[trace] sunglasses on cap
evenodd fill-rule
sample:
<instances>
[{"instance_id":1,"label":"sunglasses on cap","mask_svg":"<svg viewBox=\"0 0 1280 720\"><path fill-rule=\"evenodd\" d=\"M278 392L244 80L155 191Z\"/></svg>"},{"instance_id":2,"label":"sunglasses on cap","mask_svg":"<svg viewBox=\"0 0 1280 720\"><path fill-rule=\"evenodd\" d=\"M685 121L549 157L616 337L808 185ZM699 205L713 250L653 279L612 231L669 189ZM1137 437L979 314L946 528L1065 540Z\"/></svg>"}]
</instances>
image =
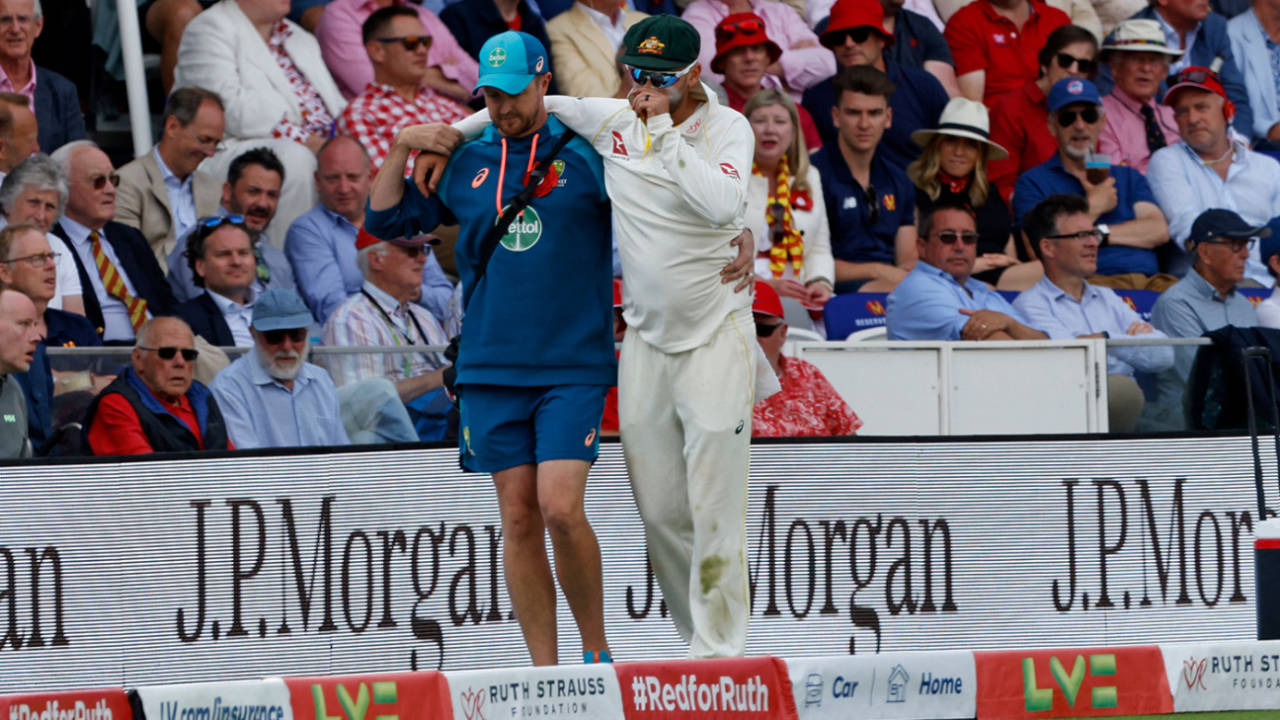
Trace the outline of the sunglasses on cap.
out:
<instances>
[{"instance_id":1,"label":"sunglasses on cap","mask_svg":"<svg viewBox=\"0 0 1280 720\"><path fill-rule=\"evenodd\" d=\"M844 45L846 40L850 39L856 44L866 43L873 34L879 36L875 29L870 26L864 25L829 34L829 44L836 46Z\"/></svg>"},{"instance_id":2,"label":"sunglasses on cap","mask_svg":"<svg viewBox=\"0 0 1280 720\"><path fill-rule=\"evenodd\" d=\"M1077 117L1081 118L1087 124L1091 125L1097 122L1100 116L1096 107L1090 107L1080 111L1070 110L1065 110L1059 111L1056 117L1059 125L1064 128L1071 126L1076 122Z\"/></svg>"},{"instance_id":3,"label":"sunglasses on cap","mask_svg":"<svg viewBox=\"0 0 1280 720\"><path fill-rule=\"evenodd\" d=\"M287 337L295 344L302 344L307 338L308 328L295 328L291 329L280 329L264 331L259 331L267 344L272 345L277 345L283 342L284 338Z\"/></svg>"},{"instance_id":4,"label":"sunglasses on cap","mask_svg":"<svg viewBox=\"0 0 1280 720\"><path fill-rule=\"evenodd\" d=\"M417 35L409 36L397 36L381 38L377 38L378 42L384 44L391 44L398 43L407 51L416 51L420 45L429 49L433 40L431 36Z\"/></svg>"},{"instance_id":5,"label":"sunglasses on cap","mask_svg":"<svg viewBox=\"0 0 1280 720\"><path fill-rule=\"evenodd\" d=\"M1056 62L1059 68L1066 70L1071 68L1072 65L1076 65L1081 73L1092 76L1097 69L1097 62L1094 60L1076 57L1064 52L1060 52L1055 55Z\"/></svg>"},{"instance_id":6,"label":"sunglasses on cap","mask_svg":"<svg viewBox=\"0 0 1280 720\"><path fill-rule=\"evenodd\" d=\"M178 348L174 346L152 347L138 346L139 350L152 351L156 352L157 356L163 360L173 360L178 353L180 352L183 359L187 362L193 362L197 359L199 352L193 348Z\"/></svg>"},{"instance_id":7,"label":"sunglasses on cap","mask_svg":"<svg viewBox=\"0 0 1280 720\"><path fill-rule=\"evenodd\" d=\"M672 86L682 77L688 73L696 63L696 62L683 69L676 71L659 71L649 70L628 66L628 70L633 80L637 86L642 86L647 82L656 89L660 89Z\"/></svg>"},{"instance_id":8,"label":"sunglasses on cap","mask_svg":"<svg viewBox=\"0 0 1280 720\"><path fill-rule=\"evenodd\" d=\"M1177 84L1186 83L1202 84L1211 81L1220 85L1221 82L1217 74L1210 70L1199 68L1188 68L1174 74L1167 79L1167 83L1170 87Z\"/></svg>"},{"instance_id":9,"label":"sunglasses on cap","mask_svg":"<svg viewBox=\"0 0 1280 720\"><path fill-rule=\"evenodd\" d=\"M946 245L952 245L959 241L966 245L976 246L978 242L979 236L977 232L971 231L959 231L946 230L938 233L936 236L939 241Z\"/></svg>"},{"instance_id":10,"label":"sunglasses on cap","mask_svg":"<svg viewBox=\"0 0 1280 720\"><path fill-rule=\"evenodd\" d=\"M784 323L780 322L772 324L768 323L756 322L755 325L758 338L766 338L772 336Z\"/></svg>"},{"instance_id":11,"label":"sunglasses on cap","mask_svg":"<svg viewBox=\"0 0 1280 720\"><path fill-rule=\"evenodd\" d=\"M750 18L719 26L716 29L717 35L723 36L727 39L740 35L752 35L764 33L765 29L762 22L757 19Z\"/></svg>"},{"instance_id":12,"label":"sunglasses on cap","mask_svg":"<svg viewBox=\"0 0 1280 720\"><path fill-rule=\"evenodd\" d=\"M113 172L109 174L100 174L93 176L90 180L93 190L100 190L104 188L108 182L114 187L118 187L120 183L120 178L118 174Z\"/></svg>"}]
</instances>

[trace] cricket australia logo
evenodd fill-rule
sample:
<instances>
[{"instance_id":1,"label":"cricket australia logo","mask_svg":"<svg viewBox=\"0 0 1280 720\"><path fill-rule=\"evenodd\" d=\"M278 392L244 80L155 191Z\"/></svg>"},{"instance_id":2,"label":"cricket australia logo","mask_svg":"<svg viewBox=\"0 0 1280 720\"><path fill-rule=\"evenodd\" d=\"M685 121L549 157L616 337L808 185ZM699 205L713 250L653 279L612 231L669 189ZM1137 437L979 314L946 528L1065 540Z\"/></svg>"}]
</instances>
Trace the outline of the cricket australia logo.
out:
<instances>
[{"instance_id":1,"label":"cricket australia logo","mask_svg":"<svg viewBox=\"0 0 1280 720\"><path fill-rule=\"evenodd\" d=\"M502 66L505 62L507 58L507 53L503 48L499 47L493 49L488 56L488 62L490 66L496 68Z\"/></svg>"},{"instance_id":2,"label":"cricket australia logo","mask_svg":"<svg viewBox=\"0 0 1280 720\"><path fill-rule=\"evenodd\" d=\"M539 241L543 231L543 226L540 216L534 208L526 207L509 225L506 233L500 241L501 245L508 250L515 252L523 252L533 247Z\"/></svg>"}]
</instances>

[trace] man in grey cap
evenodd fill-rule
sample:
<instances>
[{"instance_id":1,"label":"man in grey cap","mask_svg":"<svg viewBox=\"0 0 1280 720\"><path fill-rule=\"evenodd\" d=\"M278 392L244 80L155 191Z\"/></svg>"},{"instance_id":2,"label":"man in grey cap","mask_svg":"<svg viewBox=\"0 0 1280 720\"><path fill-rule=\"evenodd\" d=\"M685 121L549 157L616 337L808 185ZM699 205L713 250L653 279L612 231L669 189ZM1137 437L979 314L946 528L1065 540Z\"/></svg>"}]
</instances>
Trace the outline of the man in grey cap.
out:
<instances>
[{"instance_id":1,"label":"man in grey cap","mask_svg":"<svg viewBox=\"0 0 1280 720\"><path fill-rule=\"evenodd\" d=\"M1252 226L1230 209L1209 209L1200 214L1193 223L1186 243L1194 263L1184 278L1162 293L1152 309L1152 324L1171 337L1200 337L1205 333L1225 326L1252 327L1259 325L1257 314L1250 300L1238 292L1251 251L1259 237L1270 237L1270 230L1265 226ZM1181 430L1187 427L1182 399L1197 348L1193 346L1175 347L1175 367L1159 375L1158 396L1144 411L1138 430Z\"/></svg>"},{"instance_id":2,"label":"man in grey cap","mask_svg":"<svg viewBox=\"0 0 1280 720\"><path fill-rule=\"evenodd\" d=\"M308 336L313 320L309 309L297 293L290 289L270 288L254 304L251 322L254 351L241 356L214 379L210 387L222 410L228 433L236 448L321 446L350 444L340 413L338 396L334 383L326 371L307 361L309 351Z\"/></svg>"}]
</instances>

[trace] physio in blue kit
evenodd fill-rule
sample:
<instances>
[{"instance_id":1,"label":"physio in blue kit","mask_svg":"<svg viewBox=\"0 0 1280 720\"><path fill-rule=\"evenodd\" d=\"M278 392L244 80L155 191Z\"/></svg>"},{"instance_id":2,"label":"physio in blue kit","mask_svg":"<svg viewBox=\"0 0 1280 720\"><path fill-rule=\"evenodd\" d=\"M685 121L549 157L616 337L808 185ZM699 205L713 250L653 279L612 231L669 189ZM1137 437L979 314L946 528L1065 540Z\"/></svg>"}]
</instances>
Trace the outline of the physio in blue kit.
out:
<instances>
[{"instance_id":1,"label":"physio in blue kit","mask_svg":"<svg viewBox=\"0 0 1280 720\"><path fill-rule=\"evenodd\" d=\"M601 566L598 544L582 508L588 471L598 452L599 427L606 391L617 381L612 329L612 272L610 211L600 158L586 140L575 136L561 147L566 127L548 114L542 102L551 79L549 53L532 35L511 31L489 38L479 54L481 88L493 122L480 137L458 148L430 198L396 173L382 173L374 181L365 228L377 237L390 238L429 232L439 224L461 224L456 254L465 307L456 383L459 392L461 462L465 469L493 474L501 511L507 587L534 664L557 663L555 589L542 535L549 531L556 558L555 569L583 639L584 660L610 661L603 624ZM528 206L509 223L486 267L482 255L483 240L509 203L545 169ZM403 168L412 150L426 147L427 126L413 126L400 132L383 166Z\"/></svg>"}]
</instances>

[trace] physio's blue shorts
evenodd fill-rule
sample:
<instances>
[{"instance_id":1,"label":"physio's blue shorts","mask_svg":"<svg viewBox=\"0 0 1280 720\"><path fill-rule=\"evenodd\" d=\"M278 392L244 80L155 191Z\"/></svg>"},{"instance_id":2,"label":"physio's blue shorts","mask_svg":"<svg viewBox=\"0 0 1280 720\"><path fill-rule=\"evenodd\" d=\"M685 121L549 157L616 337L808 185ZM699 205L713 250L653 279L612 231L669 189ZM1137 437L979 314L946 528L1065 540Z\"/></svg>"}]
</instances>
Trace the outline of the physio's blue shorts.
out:
<instances>
[{"instance_id":1,"label":"physio's blue shorts","mask_svg":"<svg viewBox=\"0 0 1280 720\"><path fill-rule=\"evenodd\" d=\"M461 466L468 471L491 473L526 464L535 464L550 460L572 459L593 462L598 455L600 423L608 387L597 385L565 385L537 387L522 387L466 384L459 403L460 421L459 438Z\"/></svg>"}]
</instances>

